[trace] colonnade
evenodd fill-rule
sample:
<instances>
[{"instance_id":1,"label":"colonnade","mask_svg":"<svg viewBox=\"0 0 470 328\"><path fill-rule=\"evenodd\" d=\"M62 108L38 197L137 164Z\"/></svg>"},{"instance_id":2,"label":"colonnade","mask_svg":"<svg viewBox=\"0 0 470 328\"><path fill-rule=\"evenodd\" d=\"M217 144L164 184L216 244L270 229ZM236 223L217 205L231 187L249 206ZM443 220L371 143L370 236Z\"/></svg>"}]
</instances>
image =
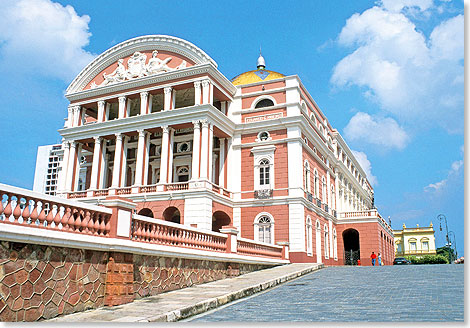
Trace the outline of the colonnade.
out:
<instances>
[{"instance_id":1,"label":"colonnade","mask_svg":"<svg viewBox=\"0 0 470 328\"><path fill-rule=\"evenodd\" d=\"M230 140L226 138L219 138L220 145L218 154L214 154L214 125L207 119L193 121L193 145L191 155L191 181L204 180L215 183L215 160L214 155L219 158L218 174L219 186L226 188L227 151L230 146ZM126 186L127 170L128 166L127 158L129 135L122 133L115 133L115 148L112 169L112 178L110 190L128 187L132 187L133 194L139 192L138 187L148 185L148 181L151 138L151 133L144 129L137 130L138 136L132 186ZM77 191L81 157L83 152L83 145L80 141L68 140L64 142L64 156L60 190L67 192ZM175 129L170 126L161 126L162 134L161 139L160 168L160 176L156 189L164 191L163 186L173 182L174 137ZM107 146L104 137L100 136L94 138L93 156L89 189L90 191L106 189L106 171L111 168L105 156Z\"/></svg>"}]
</instances>

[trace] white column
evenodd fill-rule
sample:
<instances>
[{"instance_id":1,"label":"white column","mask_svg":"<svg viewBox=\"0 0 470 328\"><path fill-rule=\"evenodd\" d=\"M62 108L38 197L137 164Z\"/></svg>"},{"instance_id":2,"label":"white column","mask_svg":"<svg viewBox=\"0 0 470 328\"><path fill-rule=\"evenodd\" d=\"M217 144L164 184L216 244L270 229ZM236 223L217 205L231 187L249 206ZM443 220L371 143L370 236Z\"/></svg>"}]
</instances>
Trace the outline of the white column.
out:
<instances>
[{"instance_id":1,"label":"white column","mask_svg":"<svg viewBox=\"0 0 470 328\"><path fill-rule=\"evenodd\" d=\"M326 173L327 177L327 187L326 185L327 193L327 203L329 210L328 212L331 213L331 191L330 178L330 174L328 170L327 171ZM327 163L328 165L328 160Z\"/></svg>"},{"instance_id":2,"label":"white column","mask_svg":"<svg viewBox=\"0 0 470 328\"><path fill-rule=\"evenodd\" d=\"M122 142L122 152L121 167L122 165L121 178L120 187L124 187L126 186L127 178L127 157L128 147L127 143L129 138L125 135L123 135Z\"/></svg>"},{"instance_id":3,"label":"white column","mask_svg":"<svg viewBox=\"0 0 470 328\"><path fill-rule=\"evenodd\" d=\"M73 107L75 106L68 106L68 112L67 123L67 127L69 128L73 126Z\"/></svg>"},{"instance_id":4,"label":"white column","mask_svg":"<svg viewBox=\"0 0 470 328\"><path fill-rule=\"evenodd\" d=\"M145 141L147 132L146 131L142 129L143 130L138 130L138 145L136 159L136 165L135 174L134 185L139 186L143 185L143 169L144 157Z\"/></svg>"},{"instance_id":5,"label":"white column","mask_svg":"<svg viewBox=\"0 0 470 328\"><path fill-rule=\"evenodd\" d=\"M74 175L73 182L73 186L72 191L76 191L78 190L78 186L80 171L80 162L82 150L82 144L80 144L78 143L76 148L75 163L75 167L73 175Z\"/></svg>"},{"instance_id":6,"label":"white column","mask_svg":"<svg viewBox=\"0 0 470 328\"><path fill-rule=\"evenodd\" d=\"M164 111L166 111L172 109L171 107L172 103L172 87L168 87L164 88Z\"/></svg>"},{"instance_id":7,"label":"white column","mask_svg":"<svg viewBox=\"0 0 470 328\"><path fill-rule=\"evenodd\" d=\"M224 138L220 138L219 140L220 144L219 151L219 186L226 188L225 183L225 174L224 170L225 158L225 140Z\"/></svg>"},{"instance_id":8,"label":"white column","mask_svg":"<svg viewBox=\"0 0 470 328\"><path fill-rule=\"evenodd\" d=\"M194 126L193 140L192 161L192 173L191 180L196 180L199 178L200 156L199 158L200 146L200 122L197 120L192 122Z\"/></svg>"},{"instance_id":9,"label":"white column","mask_svg":"<svg viewBox=\"0 0 470 328\"><path fill-rule=\"evenodd\" d=\"M195 105L200 105L201 103L201 81L196 81L194 82L195 94Z\"/></svg>"},{"instance_id":10,"label":"white column","mask_svg":"<svg viewBox=\"0 0 470 328\"><path fill-rule=\"evenodd\" d=\"M98 189L98 175L100 171L101 152L101 148L102 138L100 137L94 137L95 142L94 147L93 158L91 174L90 187L90 189Z\"/></svg>"},{"instance_id":11,"label":"white column","mask_svg":"<svg viewBox=\"0 0 470 328\"><path fill-rule=\"evenodd\" d=\"M60 177L59 182L59 191L65 191L66 189L66 183L68 166L70 149L70 144L67 140L63 142L64 152L63 159L61 165L61 169L59 177Z\"/></svg>"},{"instance_id":12,"label":"white column","mask_svg":"<svg viewBox=\"0 0 470 328\"><path fill-rule=\"evenodd\" d=\"M107 180L108 161L106 153L107 147L107 143L105 139L103 139L101 143L101 161L100 170L97 188L100 189L104 189L106 185L105 184Z\"/></svg>"},{"instance_id":13,"label":"white column","mask_svg":"<svg viewBox=\"0 0 470 328\"><path fill-rule=\"evenodd\" d=\"M210 100L210 89L211 84L209 80L205 80L203 81L202 82L202 104L212 104L212 102Z\"/></svg>"},{"instance_id":14,"label":"white column","mask_svg":"<svg viewBox=\"0 0 470 328\"><path fill-rule=\"evenodd\" d=\"M200 178L207 179L208 177L208 158L209 144L208 140L209 134L209 123L206 119L201 121L202 126L201 145L200 171Z\"/></svg>"},{"instance_id":15,"label":"white column","mask_svg":"<svg viewBox=\"0 0 470 328\"><path fill-rule=\"evenodd\" d=\"M170 129L169 134L169 146L168 165L168 175L167 180L168 178L168 183L172 183L173 181L173 148L174 132L175 130L171 128L168 129Z\"/></svg>"},{"instance_id":16,"label":"white column","mask_svg":"<svg viewBox=\"0 0 470 328\"><path fill-rule=\"evenodd\" d=\"M105 110L106 106L106 102L104 101L98 101L98 106L97 121L100 122L104 122L106 119Z\"/></svg>"},{"instance_id":17,"label":"white column","mask_svg":"<svg viewBox=\"0 0 470 328\"><path fill-rule=\"evenodd\" d=\"M79 122L81 118L80 115L80 106L74 106L73 109L73 127L75 127L79 125Z\"/></svg>"},{"instance_id":18,"label":"white column","mask_svg":"<svg viewBox=\"0 0 470 328\"><path fill-rule=\"evenodd\" d=\"M148 108L147 112L148 114L152 113L153 97L153 95L151 94L149 94L148 101Z\"/></svg>"},{"instance_id":19,"label":"white column","mask_svg":"<svg viewBox=\"0 0 470 328\"><path fill-rule=\"evenodd\" d=\"M111 105L110 103L106 103L105 112L105 121L108 121L109 119L109 113Z\"/></svg>"},{"instance_id":20,"label":"white column","mask_svg":"<svg viewBox=\"0 0 470 328\"><path fill-rule=\"evenodd\" d=\"M143 185L147 185L148 183L149 160L150 146L150 133L146 133L145 142L144 152L143 171Z\"/></svg>"},{"instance_id":21,"label":"white column","mask_svg":"<svg viewBox=\"0 0 470 328\"><path fill-rule=\"evenodd\" d=\"M124 96L120 96L118 99L119 105L118 118L120 119L125 117L126 107L126 97Z\"/></svg>"},{"instance_id":22,"label":"white column","mask_svg":"<svg viewBox=\"0 0 470 328\"><path fill-rule=\"evenodd\" d=\"M339 209L339 205L340 207L339 200L339 186L338 175L336 172L335 177L335 208L334 208L338 213Z\"/></svg>"},{"instance_id":23,"label":"white column","mask_svg":"<svg viewBox=\"0 0 470 328\"><path fill-rule=\"evenodd\" d=\"M222 101L221 104L221 112L225 115L227 115L227 101Z\"/></svg>"},{"instance_id":24,"label":"white column","mask_svg":"<svg viewBox=\"0 0 470 328\"><path fill-rule=\"evenodd\" d=\"M168 167L169 145L169 127L167 126L162 126L163 133L162 134L162 144L161 153L160 174L160 182L158 183L165 184L169 181L167 179Z\"/></svg>"},{"instance_id":25,"label":"white column","mask_svg":"<svg viewBox=\"0 0 470 328\"><path fill-rule=\"evenodd\" d=\"M209 134L208 139L209 143L208 150L208 177L209 181L214 182L213 179L213 124L210 124L209 127Z\"/></svg>"},{"instance_id":26,"label":"white column","mask_svg":"<svg viewBox=\"0 0 470 328\"><path fill-rule=\"evenodd\" d=\"M144 115L149 113L147 111L148 105L149 92L141 92L140 95L141 100L140 107L140 115Z\"/></svg>"},{"instance_id":27,"label":"white column","mask_svg":"<svg viewBox=\"0 0 470 328\"><path fill-rule=\"evenodd\" d=\"M70 147L69 154L68 159L69 157L67 168L66 181L66 185L65 190L68 191L72 191L72 187L74 168L75 168L76 156L76 145L77 145L75 141L70 141L69 143Z\"/></svg>"},{"instance_id":28,"label":"white column","mask_svg":"<svg viewBox=\"0 0 470 328\"><path fill-rule=\"evenodd\" d=\"M114 159L113 167L112 186L114 188L118 188L120 184L121 169L122 147L123 135L119 132L116 136L115 152Z\"/></svg>"}]
</instances>

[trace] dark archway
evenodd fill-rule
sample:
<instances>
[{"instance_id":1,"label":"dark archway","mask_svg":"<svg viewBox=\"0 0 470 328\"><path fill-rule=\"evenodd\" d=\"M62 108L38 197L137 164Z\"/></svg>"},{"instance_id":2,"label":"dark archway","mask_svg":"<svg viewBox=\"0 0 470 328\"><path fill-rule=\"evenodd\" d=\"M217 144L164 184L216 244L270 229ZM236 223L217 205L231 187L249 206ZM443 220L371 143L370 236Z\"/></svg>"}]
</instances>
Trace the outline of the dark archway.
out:
<instances>
[{"instance_id":1,"label":"dark archway","mask_svg":"<svg viewBox=\"0 0 470 328\"><path fill-rule=\"evenodd\" d=\"M180 212L177 208L172 206L173 207L168 207L163 213L163 219L166 221L174 222L175 223L181 223L180 216Z\"/></svg>"},{"instance_id":2,"label":"dark archway","mask_svg":"<svg viewBox=\"0 0 470 328\"><path fill-rule=\"evenodd\" d=\"M222 227L231 224L231 219L225 212L221 211L217 211L213 213L212 220L212 231L219 232Z\"/></svg>"},{"instance_id":3,"label":"dark archway","mask_svg":"<svg viewBox=\"0 0 470 328\"><path fill-rule=\"evenodd\" d=\"M359 232L356 230L351 228L346 230L342 233L344 246L344 261L345 265L357 265L357 260L360 259L360 253Z\"/></svg>"},{"instance_id":4,"label":"dark archway","mask_svg":"<svg viewBox=\"0 0 470 328\"><path fill-rule=\"evenodd\" d=\"M148 208L145 208L141 209L138 213L138 215L140 215L148 217L154 218L153 212L149 209Z\"/></svg>"}]
</instances>

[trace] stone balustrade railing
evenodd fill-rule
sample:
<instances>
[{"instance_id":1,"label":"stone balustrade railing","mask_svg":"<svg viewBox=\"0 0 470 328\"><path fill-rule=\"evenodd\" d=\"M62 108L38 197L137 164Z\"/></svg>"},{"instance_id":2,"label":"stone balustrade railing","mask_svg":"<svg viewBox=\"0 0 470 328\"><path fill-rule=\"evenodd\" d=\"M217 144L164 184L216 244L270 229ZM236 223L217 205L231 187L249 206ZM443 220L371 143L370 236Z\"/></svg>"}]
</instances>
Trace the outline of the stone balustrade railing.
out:
<instances>
[{"instance_id":1,"label":"stone balustrade railing","mask_svg":"<svg viewBox=\"0 0 470 328\"><path fill-rule=\"evenodd\" d=\"M137 241L173 246L190 248L221 252L226 252L227 235L209 231L204 231L186 226L158 219L154 219L139 215L134 214L131 226L131 239Z\"/></svg>"},{"instance_id":2,"label":"stone balustrade railing","mask_svg":"<svg viewBox=\"0 0 470 328\"><path fill-rule=\"evenodd\" d=\"M90 205L46 195L7 185L0 183L0 223L21 225L35 227L43 229L48 229L99 236L109 236L111 228L110 221L112 210L104 207Z\"/></svg>"},{"instance_id":3,"label":"stone balustrade railing","mask_svg":"<svg viewBox=\"0 0 470 328\"><path fill-rule=\"evenodd\" d=\"M375 209L372 210L360 211L347 212L343 212L339 213L340 218L350 218L369 217L379 217L378 215L378 211Z\"/></svg>"},{"instance_id":4,"label":"stone balustrade railing","mask_svg":"<svg viewBox=\"0 0 470 328\"><path fill-rule=\"evenodd\" d=\"M247 239L241 238L239 237L237 240L237 252L242 255L246 255L259 256L274 258L283 258L283 247L279 246L262 243Z\"/></svg>"}]
</instances>

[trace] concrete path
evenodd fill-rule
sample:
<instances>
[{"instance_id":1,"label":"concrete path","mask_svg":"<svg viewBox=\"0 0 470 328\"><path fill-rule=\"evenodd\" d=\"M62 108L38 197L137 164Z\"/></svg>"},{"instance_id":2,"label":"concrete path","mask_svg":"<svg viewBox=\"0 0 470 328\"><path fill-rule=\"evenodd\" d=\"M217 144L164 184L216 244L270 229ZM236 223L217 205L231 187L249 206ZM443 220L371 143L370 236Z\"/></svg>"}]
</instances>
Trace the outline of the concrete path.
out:
<instances>
[{"instance_id":1,"label":"concrete path","mask_svg":"<svg viewBox=\"0 0 470 328\"><path fill-rule=\"evenodd\" d=\"M140 299L128 304L112 307L106 307L63 316L48 320L45 322L136 322L177 321L218 307L230 302L259 292L284 282L322 268L322 264L299 264L286 265L258 271L235 277L194 286L187 288Z\"/></svg>"}]
</instances>

